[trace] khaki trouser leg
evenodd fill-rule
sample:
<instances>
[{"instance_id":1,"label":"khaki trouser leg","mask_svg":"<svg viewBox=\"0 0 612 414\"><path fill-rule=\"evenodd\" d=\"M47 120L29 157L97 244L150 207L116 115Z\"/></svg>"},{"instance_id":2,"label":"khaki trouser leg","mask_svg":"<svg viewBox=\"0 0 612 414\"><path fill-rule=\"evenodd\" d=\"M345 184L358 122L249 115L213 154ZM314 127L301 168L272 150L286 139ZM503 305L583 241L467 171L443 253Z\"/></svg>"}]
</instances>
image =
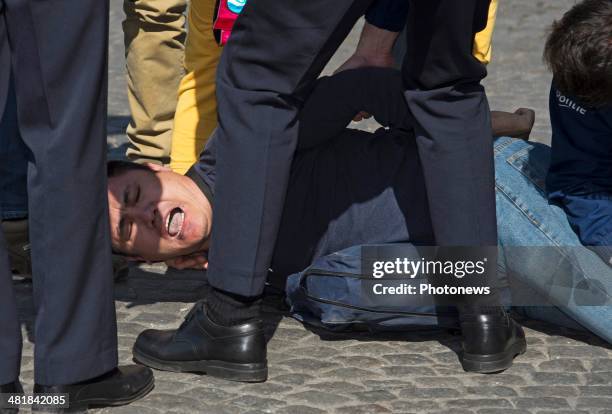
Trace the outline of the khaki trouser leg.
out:
<instances>
[{"instance_id":1,"label":"khaki trouser leg","mask_svg":"<svg viewBox=\"0 0 612 414\"><path fill-rule=\"evenodd\" d=\"M127 69L128 97L132 118L127 130L129 145L126 155L131 161L169 164L173 121L177 98L177 89L183 73L183 56L184 52L186 0L124 0L124 9L126 18L123 24Z\"/></svg>"}]
</instances>

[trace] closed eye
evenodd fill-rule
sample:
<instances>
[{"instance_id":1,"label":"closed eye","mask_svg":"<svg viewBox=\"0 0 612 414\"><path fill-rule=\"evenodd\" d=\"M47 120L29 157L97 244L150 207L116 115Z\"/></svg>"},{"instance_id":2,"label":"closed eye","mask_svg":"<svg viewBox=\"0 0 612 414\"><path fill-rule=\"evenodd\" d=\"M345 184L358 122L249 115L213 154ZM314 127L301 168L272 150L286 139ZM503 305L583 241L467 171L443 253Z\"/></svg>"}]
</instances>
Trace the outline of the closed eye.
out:
<instances>
[{"instance_id":1,"label":"closed eye","mask_svg":"<svg viewBox=\"0 0 612 414\"><path fill-rule=\"evenodd\" d=\"M126 218L122 218L119 224L120 238L125 241L130 240L131 236L132 228L132 223L127 220Z\"/></svg>"}]
</instances>

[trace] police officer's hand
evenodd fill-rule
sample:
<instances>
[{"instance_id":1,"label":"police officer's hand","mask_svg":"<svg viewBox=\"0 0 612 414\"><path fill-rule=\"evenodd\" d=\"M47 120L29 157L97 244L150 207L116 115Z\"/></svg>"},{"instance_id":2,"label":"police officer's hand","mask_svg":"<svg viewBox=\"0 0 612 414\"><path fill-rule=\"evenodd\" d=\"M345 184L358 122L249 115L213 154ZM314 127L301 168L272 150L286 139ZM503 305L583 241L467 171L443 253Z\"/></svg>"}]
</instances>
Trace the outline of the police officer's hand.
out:
<instances>
[{"instance_id":1,"label":"police officer's hand","mask_svg":"<svg viewBox=\"0 0 612 414\"><path fill-rule=\"evenodd\" d=\"M391 68L396 66L392 51L394 43L399 33L385 30L365 22L358 45L353 55L346 60L334 73L334 74L342 71L364 67L389 67ZM372 116L366 112L360 111L352 120L357 122Z\"/></svg>"},{"instance_id":2,"label":"police officer's hand","mask_svg":"<svg viewBox=\"0 0 612 414\"><path fill-rule=\"evenodd\" d=\"M391 68L395 67L395 61L393 57L390 53L370 55L362 53L358 50L341 65L333 74L347 70L365 67L387 67Z\"/></svg>"}]
</instances>

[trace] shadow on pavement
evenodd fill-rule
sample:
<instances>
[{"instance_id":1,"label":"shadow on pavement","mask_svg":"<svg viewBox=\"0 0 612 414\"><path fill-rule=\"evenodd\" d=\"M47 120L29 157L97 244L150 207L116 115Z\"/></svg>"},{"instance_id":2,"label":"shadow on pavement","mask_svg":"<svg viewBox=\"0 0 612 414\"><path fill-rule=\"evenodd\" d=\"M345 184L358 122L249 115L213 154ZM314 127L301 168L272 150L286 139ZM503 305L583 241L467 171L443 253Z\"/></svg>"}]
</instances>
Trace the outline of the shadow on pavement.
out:
<instances>
[{"instance_id":1,"label":"shadow on pavement","mask_svg":"<svg viewBox=\"0 0 612 414\"><path fill-rule=\"evenodd\" d=\"M207 281L205 271L170 269L158 264L131 266L125 277L115 280L115 300L127 302L126 307L144 306L159 302L177 302L192 303L205 298L210 286ZM366 330L356 330L335 332L304 324L304 328L318 336L324 341L333 341L356 340L365 342L382 341L402 341L414 343L432 341L437 341L458 355L461 351L460 334L458 330L440 329L433 328L399 332L383 332L373 333ZM589 332L575 330L517 317L517 321L527 328L552 336L560 336L609 350L612 346ZM283 291L270 287L266 289L263 307L263 315L267 340L271 339L283 317L290 317L289 310L284 300ZM34 320L35 314L32 295L32 283L30 279L15 278L13 283L16 294L21 323L25 325L29 342L34 342Z\"/></svg>"},{"instance_id":2,"label":"shadow on pavement","mask_svg":"<svg viewBox=\"0 0 612 414\"><path fill-rule=\"evenodd\" d=\"M126 307L130 308L138 306L143 306L159 302L177 302L194 303L205 298L210 287L207 281L205 271L193 270L176 270L161 264L143 265L131 265L127 277L117 280L115 284L115 300L127 302ZM275 292L269 291L265 296L263 307L263 317L267 341L271 340L283 316L287 315L282 297Z\"/></svg>"}]
</instances>

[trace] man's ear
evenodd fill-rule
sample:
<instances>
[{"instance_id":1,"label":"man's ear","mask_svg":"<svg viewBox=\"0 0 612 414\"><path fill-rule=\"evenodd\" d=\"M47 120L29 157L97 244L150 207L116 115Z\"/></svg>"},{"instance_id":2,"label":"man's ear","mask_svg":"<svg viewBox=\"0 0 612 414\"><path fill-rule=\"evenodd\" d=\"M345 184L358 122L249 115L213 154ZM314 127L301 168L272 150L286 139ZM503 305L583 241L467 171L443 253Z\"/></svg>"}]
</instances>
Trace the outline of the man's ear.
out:
<instances>
[{"instance_id":1,"label":"man's ear","mask_svg":"<svg viewBox=\"0 0 612 414\"><path fill-rule=\"evenodd\" d=\"M172 170L168 167L166 166L153 163L145 163L146 166L150 169L155 172L171 172Z\"/></svg>"}]
</instances>

